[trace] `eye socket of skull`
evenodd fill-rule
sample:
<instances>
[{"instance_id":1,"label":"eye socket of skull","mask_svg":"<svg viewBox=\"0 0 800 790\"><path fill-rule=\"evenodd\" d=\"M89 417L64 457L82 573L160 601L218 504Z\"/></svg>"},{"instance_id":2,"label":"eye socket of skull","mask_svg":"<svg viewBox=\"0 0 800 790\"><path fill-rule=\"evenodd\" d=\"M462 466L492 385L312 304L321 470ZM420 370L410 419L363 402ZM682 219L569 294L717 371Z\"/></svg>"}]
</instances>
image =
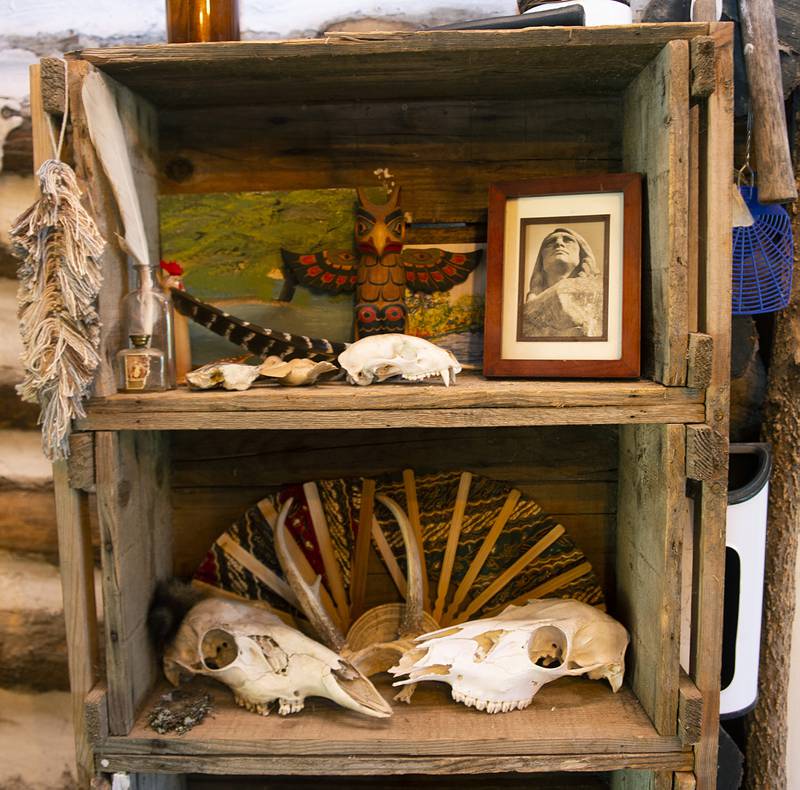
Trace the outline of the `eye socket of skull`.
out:
<instances>
[{"instance_id":1,"label":"eye socket of skull","mask_svg":"<svg viewBox=\"0 0 800 790\"><path fill-rule=\"evenodd\" d=\"M528 654L532 663L543 669L554 669L560 667L565 659L568 649L568 640L566 634L554 624L541 627L534 631L528 645Z\"/></svg>"},{"instance_id":2,"label":"eye socket of skull","mask_svg":"<svg viewBox=\"0 0 800 790\"><path fill-rule=\"evenodd\" d=\"M202 662L205 668L213 671L223 669L235 661L238 656L238 648L233 635L222 629L216 628L210 630L203 636L200 646L202 657Z\"/></svg>"}]
</instances>

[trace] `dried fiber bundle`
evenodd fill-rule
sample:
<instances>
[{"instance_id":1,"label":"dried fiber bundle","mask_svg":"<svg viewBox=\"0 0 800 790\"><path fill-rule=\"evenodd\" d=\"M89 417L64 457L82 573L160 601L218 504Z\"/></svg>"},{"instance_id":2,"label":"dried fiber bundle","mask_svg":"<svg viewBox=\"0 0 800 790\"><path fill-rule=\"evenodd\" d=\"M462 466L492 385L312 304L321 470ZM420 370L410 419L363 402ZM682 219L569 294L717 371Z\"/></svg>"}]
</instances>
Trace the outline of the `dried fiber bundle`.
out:
<instances>
[{"instance_id":1,"label":"dried fiber bundle","mask_svg":"<svg viewBox=\"0 0 800 790\"><path fill-rule=\"evenodd\" d=\"M38 171L41 197L15 221L10 234L15 252L22 260L17 271L19 286L17 295L19 324L23 347L22 360L27 374L16 390L24 401L39 403L43 451L52 461L68 456L71 419L85 416L82 400L88 395L99 360L100 325L95 303L102 280L99 259L105 245L93 219L82 206L76 176L68 165L51 158Z\"/></svg>"}]
</instances>

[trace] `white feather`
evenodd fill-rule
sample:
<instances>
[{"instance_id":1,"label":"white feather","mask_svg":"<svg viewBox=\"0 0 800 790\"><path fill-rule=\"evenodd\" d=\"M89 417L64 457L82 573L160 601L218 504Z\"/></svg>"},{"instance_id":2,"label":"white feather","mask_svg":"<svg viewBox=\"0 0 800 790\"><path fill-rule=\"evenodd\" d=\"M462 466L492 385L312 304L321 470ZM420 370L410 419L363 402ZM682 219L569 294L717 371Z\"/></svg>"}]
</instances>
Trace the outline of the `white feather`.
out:
<instances>
[{"instance_id":1,"label":"white feather","mask_svg":"<svg viewBox=\"0 0 800 790\"><path fill-rule=\"evenodd\" d=\"M113 89L104 75L98 71L92 71L83 79L82 96L90 138L112 188L123 223L125 234L124 241L120 238L120 245L137 265L151 265L146 234L140 202L136 187L124 129L118 112ZM151 299L143 298L145 314L141 317L146 328L151 329L155 317L152 310Z\"/></svg>"},{"instance_id":2,"label":"white feather","mask_svg":"<svg viewBox=\"0 0 800 790\"><path fill-rule=\"evenodd\" d=\"M90 137L96 152L108 177L117 202L124 226L128 253L140 264L149 264L148 244L139 200L136 188L124 130L116 105L114 94L105 76L98 71L91 71L83 81L82 96Z\"/></svg>"}]
</instances>

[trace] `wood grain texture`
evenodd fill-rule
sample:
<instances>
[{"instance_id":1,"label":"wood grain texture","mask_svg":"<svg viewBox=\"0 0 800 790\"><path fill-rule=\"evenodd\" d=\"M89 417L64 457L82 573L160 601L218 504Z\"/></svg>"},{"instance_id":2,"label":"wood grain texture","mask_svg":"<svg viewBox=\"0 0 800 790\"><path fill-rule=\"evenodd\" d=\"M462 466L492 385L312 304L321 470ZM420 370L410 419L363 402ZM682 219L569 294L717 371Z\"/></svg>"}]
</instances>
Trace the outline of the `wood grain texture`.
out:
<instances>
[{"instance_id":1,"label":"wood grain texture","mask_svg":"<svg viewBox=\"0 0 800 790\"><path fill-rule=\"evenodd\" d=\"M797 200L797 189L787 133L775 14L773 0L739 0L739 15L751 110L753 115L753 148L757 165L759 200L764 203L783 203Z\"/></svg>"},{"instance_id":2,"label":"wood grain texture","mask_svg":"<svg viewBox=\"0 0 800 790\"><path fill-rule=\"evenodd\" d=\"M689 252L688 242L689 124L689 47L686 41L672 41L636 78L624 93L623 166L627 172L641 172L645 178L645 201L643 265L643 288L645 345L644 370L660 383L678 387L685 383L688 322L688 274Z\"/></svg>"},{"instance_id":3,"label":"wood grain texture","mask_svg":"<svg viewBox=\"0 0 800 790\"><path fill-rule=\"evenodd\" d=\"M212 46L195 44L86 49L72 55L90 62L159 106L196 106L244 104L262 100L298 103L348 99L446 98L450 97L497 98L525 95L563 95L563 91L603 94L621 91L671 39L687 39L708 33L707 23L585 28L544 28L521 31L428 31L384 35L379 41L337 37L314 40L219 43ZM484 68L489 58L493 68Z\"/></svg>"},{"instance_id":4,"label":"wood grain texture","mask_svg":"<svg viewBox=\"0 0 800 790\"><path fill-rule=\"evenodd\" d=\"M701 161L705 175L701 188L701 241L700 256L703 288L700 299L700 330L714 338L714 350L710 381L707 390L707 413L705 421L719 436L728 436L730 356L731 221L730 176L733 158L733 99L732 26L729 22L710 25L716 44L716 88L702 106ZM725 566L725 525L727 505L727 478L703 482L695 508L694 607L690 675L704 697L702 739L695 748L697 785L701 788L714 787L716 783L723 598L722 580Z\"/></svg>"},{"instance_id":5,"label":"wood grain texture","mask_svg":"<svg viewBox=\"0 0 800 790\"><path fill-rule=\"evenodd\" d=\"M714 340L711 336L704 333L692 332L689 336L687 384L689 388L703 389L707 388L711 380L713 367L714 347Z\"/></svg>"},{"instance_id":6,"label":"wood grain texture","mask_svg":"<svg viewBox=\"0 0 800 790\"><path fill-rule=\"evenodd\" d=\"M697 785L694 773L689 771L685 772L677 772L674 774L674 778L672 790L696 790Z\"/></svg>"},{"instance_id":7,"label":"wood grain texture","mask_svg":"<svg viewBox=\"0 0 800 790\"><path fill-rule=\"evenodd\" d=\"M681 670L679 685L678 733L683 744L688 746L698 743L702 734L702 722L703 698L693 681Z\"/></svg>"},{"instance_id":8,"label":"wood grain texture","mask_svg":"<svg viewBox=\"0 0 800 790\"><path fill-rule=\"evenodd\" d=\"M727 450L727 441L707 425L703 424L686 426L686 476L693 480L720 480L721 473L727 470L728 459Z\"/></svg>"},{"instance_id":9,"label":"wood grain texture","mask_svg":"<svg viewBox=\"0 0 800 790\"><path fill-rule=\"evenodd\" d=\"M86 786L93 774L92 749L83 719L83 700L93 686L98 676L97 658L98 652L96 611L91 543L88 524L81 507L82 494L69 486L66 462L60 460L53 465L54 484L59 546L59 564L61 574L66 635L78 780Z\"/></svg>"},{"instance_id":10,"label":"wood grain texture","mask_svg":"<svg viewBox=\"0 0 800 790\"><path fill-rule=\"evenodd\" d=\"M446 230L446 236L409 226L407 243L485 242L486 196L490 182L559 174L619 172L621 161L621 98L613 95L589 97L577 104L571 97L541 98L480 99L470 96L445 101L421 100L409 96L402 100L369 100L352 95L343 100L302 105L278 104L225 107L224 118L210 108L162 111L159 143L161 189L165 194L356 187L375 182L375 167L387 167L402 187L402 206L418 222L467 222L467 228Z\"/></svg>"},{"instance_id":11,"label":"wood grain texture","mask_svg":"<svg viewBox=\"0 0 800 790\"><path fill-rule=\"evenodd\" d=\"M711 36L700 36L690 40L690 75L691 83L690 92L693 99L706 98L714 91L716 81L715 79L714 60L715 42Z\"/></svg>"},{"instance_id":12,"label":"wood grain texture","mask_svg":"<svg viewBox=\"0 0 800 790\"><path fill-rule=\"evenodd\" d=\"M170 576L172 563L172 537L169 502L169 459L164 435L153 432L120 434L101 432L96 435L97 502L102 544L102 565L109 717L109 730L116 734L126 733L132 726L137 708L160 672L147 635L146 616L156 582Z\"/></svg>"},{"instance_id":13,"label":"wood grain texture","mask_svg":"<svg viewBox=\"0 0 800 790\"><path fill-rule=\"evenodd\" d=\"M230 429L244 428L282 430L306 428L341 429L356 425L362 428L387 428L414 425L421 427L488 427L559 424L609 424L631 422L697 422L703 420L703 393L676 387L665 387L649 381L624 382L490 381L474 375L462 377L456 387L445 388L432 385L390 385L356 388L339 382L298 389L260 387L243 392L191 391L181 388L164 393L145 395L118 394L90 401L86 418L76 422L80 430L167 430L221 428Z\"/></svg>"},{"instance_id":14,"label":"wood grain texture","mask_svg":"<svg viewBox=\"0 0 800 790\"><path fill-rule=\"evenodd\" d=\"M129 736L108 738L99 756L113 762L140 759L143 770L158 755L168 755L177 770L205 770L216 757L220 771L236 757L245 765L254 761L280 758L288 773L309 772L307 765L324 766L323 757L331 762L321 773L339 773L348 760L354 765L346 773L372 772L385 759L411 773L435 772L436 758L450 758L449 764L454 772L474 772L494 758L500 767L509 759L531 760L529 770L604 770L600 767L591 768L593 758L598 765L685 768L692 752L682 747L677 737L659 737L627 686L614 695L605 684L584 679L563 679L540 690L535 703L526 710L503 716L477 716L475 711L451 702L448 688L439 684L419 685L411 706L395 707L394 717L377 723L360 718L320 700L313 700L299 716L258 718L235 706L227 689L214 685L203 686L213 694L216 713L184 737L156 736L146 725L146 714L159 689L151 696ZM379 686L387 696L393 693L389 684L379 681ZM598 732L597 721L605 726Z\"/></svg>"},{"instance_id":15,"label":"wood grain texture","mask_svg":"<svg viewBox=\"0 0 800 790\"><path fill-rule=\"evenodd\" d=\"M50 57L40 59L42 95L42 102L44 111L52 115L62 116L65 108L66 82L66 62L60 58Z\"/></svg>"},{"instance_id":16,"label":"wood grain texture","mask_svg":"<svg viewBox=\"0 0 800 790\"><path fill-rule=\"evenodd\" d=\"M105 681L99 681L89 692L86 696L85 701L84 718L87 735L93 745L101 744L109 735L108 722L107 687Z\"/></svg>"},{"instance_id":17,"label":"wood grain texture","mask_svg":"<svg viewBox=\"0 0 800 790\"><path fill-rule=\"evenodd\" d=\"M745 785L754 790L766 790L769 786L787 787L792 784L786 775L794 758L791 749L793 720L791 691L795 684L792 677L798 653L793 631L797 616L797 570L800 515L798 508L798 455L800 451L800 412L797 394L800 389L800 371L796 338L800 329L800 231L797 214L792 211L794 244L793 290L789 306L776 315L774 335L761 438L771 444L773 456L768 505L765 568L765 579L761 638L758 695L755 708L747 718L748 732Z\"/></svg>"},{"instance_id":18,"label":"wood grain texture","mask_svg":"<svg viewBox=\"0 0 800 790\"><path fill-rule=\"evenodd\" d=\"M69 436L70 452L67 464L70 487L87 491L93 491L95 486L94 434L90 433L82 433L74 432Z\"/></svg>"},{"instance_id":19,"label":"wood grain texture","mask_svg":"<svg viewBox=\"0 0 800 790\"><path fill-rule=\"evenodd\" d=\"M684 525L689 517L688 501L685 495L685 432L682 426L623 426L620 430L620 462L617 539L617 602L619 618L629 630L631 637L626 669L628 681L659 732L667 736L676 733L679 674L680 584L681 550Z\"/></svg>"}]
</instances>

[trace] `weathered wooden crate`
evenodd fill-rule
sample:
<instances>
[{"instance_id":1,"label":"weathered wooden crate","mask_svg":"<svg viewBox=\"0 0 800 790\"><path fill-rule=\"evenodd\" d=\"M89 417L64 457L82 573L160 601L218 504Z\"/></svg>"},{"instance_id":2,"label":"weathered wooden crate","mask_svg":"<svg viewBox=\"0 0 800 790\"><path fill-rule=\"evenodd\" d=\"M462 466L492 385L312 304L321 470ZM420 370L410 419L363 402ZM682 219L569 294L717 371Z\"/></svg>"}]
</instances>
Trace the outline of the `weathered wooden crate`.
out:
<instances>
[{"instance_id":1,"label":"weathered wooden crate","mask_svg":"<svg viewBox=\"0 0 800 790\"><path fill-rule=\"evenodd\" d=\"M77 742L85 779L94 771L327 775L574 771L608 772L618 787L713 787L715 780L725 497L729 331L729 184L732 146L730 29L727 25L685 24L508 32L432 33L290 42L157 46L81 51L68 60L75 160L107 239L120 225L109 187L89 145L79 93L83 77L97 67L113 79L156 256L159 193L355 186L373 181L375 167L388 167L404 189L404 204L418 221L470 221L458 240L479 240L485 232L487 186L492 181L574 173L639 172L645 174L644 375L641 381L487 381L473 374L453 388L323 388L235 393L114 394L111 361L120 341L118 305L127 283L125 256L113 243L105 257L101 300L105 360L70 464L55 469L75 708L87 714ZM596 567L611 609L632 632L626 687L618 694L581 679L547 686L528 710L490 717L448 702L443 690L425 689L386 723L360 721L323 705L295 719L260 718L239 710L221 691L215 718L182 737L153 737L144 715L164 683L145 634L146 610L157 579L192 570L212 541L269 486L329 475L368 474L408 466L424 469L468 469L514 481L560 519ZM94 668L87 510L97 512L102 540L106 659L105 671ZM688 676L679 669L682 572L692 584L692 658ZM376 562L369 589L377 601L391 594ZM682 547L694 513L693 551L684 563Z\"/></svg>"}]
</instances>

